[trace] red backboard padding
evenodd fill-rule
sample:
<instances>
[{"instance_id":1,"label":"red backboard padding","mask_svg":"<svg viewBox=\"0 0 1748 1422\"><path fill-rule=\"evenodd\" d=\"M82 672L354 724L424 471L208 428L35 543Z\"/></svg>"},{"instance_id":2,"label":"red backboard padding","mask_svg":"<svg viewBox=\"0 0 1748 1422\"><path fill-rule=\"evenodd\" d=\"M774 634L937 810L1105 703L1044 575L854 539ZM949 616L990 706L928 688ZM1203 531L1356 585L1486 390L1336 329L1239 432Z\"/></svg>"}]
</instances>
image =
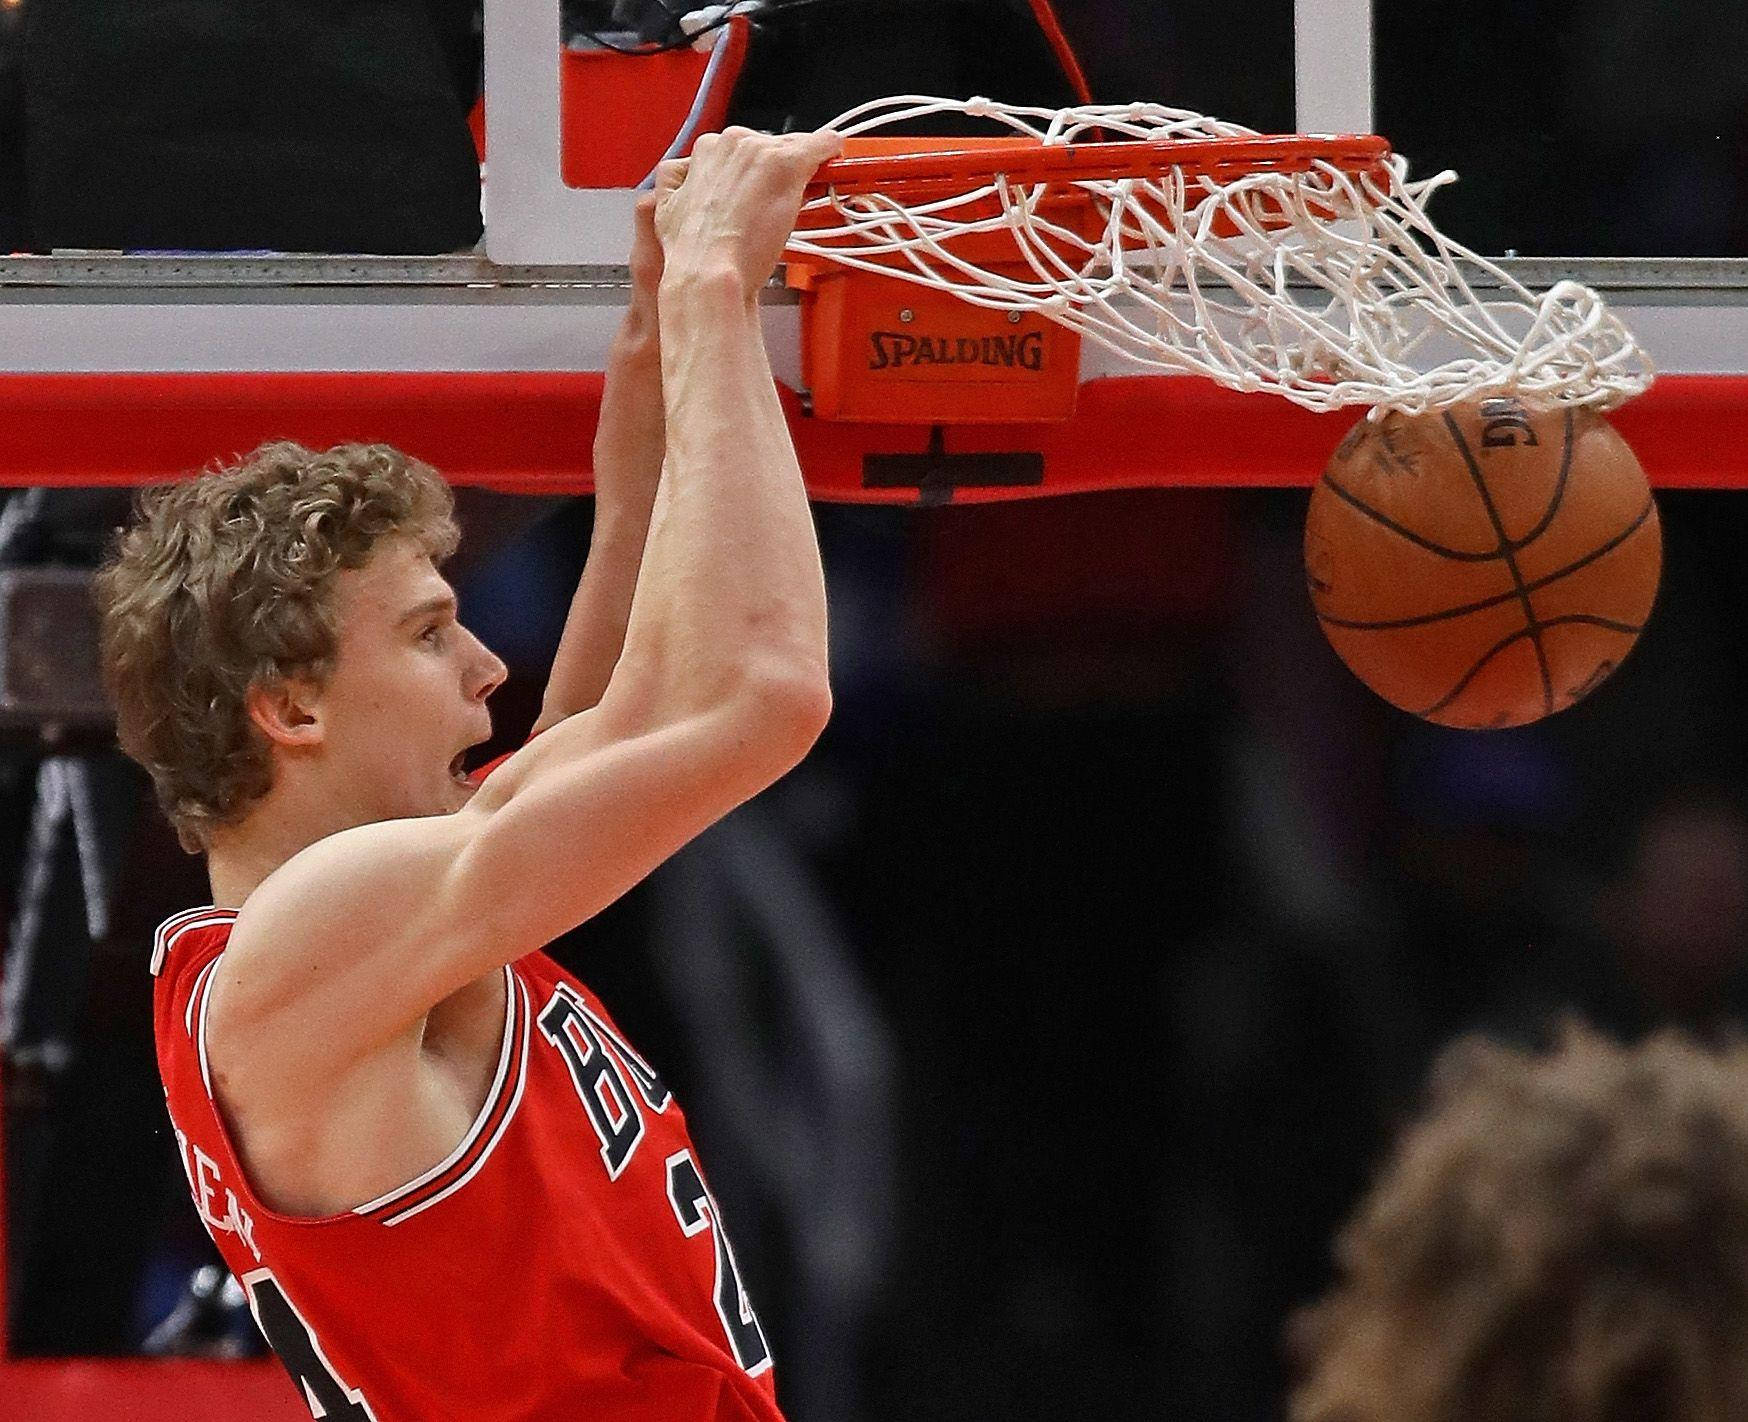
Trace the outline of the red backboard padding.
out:
<instances>
[{"instance_id":1,"label":"red backboard padding","mask_svg":"<svg viewBox=\"0 0 1748 1422\"><path fill-rule=\"evenodd\" d=\"M695 130L698 135L722 130L748 51L752 24L742 16L731 21L715 71L711 72L713 51L689 48L629 55L605 49L566 50L561 53L560 111L561 129L561 174L567 186L582 188L631 188L648 179L686 124L695 105L701 105ZM702 88L707 77L712 80L709 91Z\"/></svg>"},{"instance_id":2,"label":"red backboard padding","mask_svg":"<svg viewBox=\"0 0 1748 1422\"><path fill-rule=\"evenodd\" d=\"M276 1362L227 1363L180 1360L127 1362L79 1359L0 1363L0 1418L35 1422L245 1422L308 1422L309 1414L282 1367Z\"/></svg>"},{"instance_id":3,"label":"red backboard padding","mask_svg":"<svg viewBox=\"0 0 1748 1422\"><path fill-rule=\"evenodd\" d=\"M591 446L604 381L600 372L534 373L53 374L0 376L0 485L144 483L183 476L270 438L290 437L319 448L352 439L391 442L433 463L454 483L531 493L586 492L592 487ZM1017 490L968 490L960 498L1022 497L1112 487L1161 486L1294 486L1311 484L1356 413L1314 415L1273 396L1235 394L1195 378L1118 376L1085 384L1075 418L1060 424L948 428L946 452L1035 451L1044 454L1045 484ZM1612 416L1657 485L1671 489L1748 486L1748 377L1662 376L1650 392ZM870 453L923 453L929 434L918 427L829 423L806 417L796 396L783 392L809 487L820 500L914 503L915 491L863 488L863 457Z\"/></svg>"}]
</instances>

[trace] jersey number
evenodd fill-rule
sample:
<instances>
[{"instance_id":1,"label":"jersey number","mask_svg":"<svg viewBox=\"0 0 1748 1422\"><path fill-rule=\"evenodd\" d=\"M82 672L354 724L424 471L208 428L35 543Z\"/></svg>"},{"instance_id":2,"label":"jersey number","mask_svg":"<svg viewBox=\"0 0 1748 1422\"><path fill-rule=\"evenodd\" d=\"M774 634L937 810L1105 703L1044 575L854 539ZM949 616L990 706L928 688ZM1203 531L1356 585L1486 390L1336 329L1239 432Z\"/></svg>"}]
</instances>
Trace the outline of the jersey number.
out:
<instances>
[{"instance_id":1,"label":"jersey number","mask_svg":"<svg viewBox=\"0 0 1748 1422\"><path fill-rule=\"evenodd\" d=\"M375 1415L359 1390L347 1386L328 1362L314 1333L283 1292L269 1270L258 1270L244 1276L242 1280L253 1315L262 1333L291 1376L313 1417L328 1422L375 1422Z\"/></svg>"},{"instance_id":2,"label":"jersey number","mask_svg":"<svg viewBox=\"0 0 1748 1422\"><path fill-rule=\"evenodd\" d=\"M666 1111L672 1097L654 1069L568 985L560 982L537 1020L543 1034L561 1053L600 1144L602 1160L610 1180L619 1180L645 1136L643 1105L658 1113ZM707 1190L690 1151L680 1151L666 1161L667 1193L677 1220L687 1238L711 1230L715 1254L714 1304L736 1361L750 1375L758 1375L772 1366L768 1345L744 1288L715 1202Z\"/></svg>"},{"instance_id":3,"label":"jersey number","mask_svg":"<svg viewBox=\"0 0 1748 1422\"><path fill-rule=\"evenodd\" d=\"M691 1238L707 1228L712 1230L715 1253L714 1303L736 1361L752 1377L771 1367L770 1352L760 1324L740 1278L733 1251L721 1222L720 1209L707 1189L689 1150L683 1150L667 1159L667 1189L672 1208L684 1234Z\"/></svg>"}]
</instances>

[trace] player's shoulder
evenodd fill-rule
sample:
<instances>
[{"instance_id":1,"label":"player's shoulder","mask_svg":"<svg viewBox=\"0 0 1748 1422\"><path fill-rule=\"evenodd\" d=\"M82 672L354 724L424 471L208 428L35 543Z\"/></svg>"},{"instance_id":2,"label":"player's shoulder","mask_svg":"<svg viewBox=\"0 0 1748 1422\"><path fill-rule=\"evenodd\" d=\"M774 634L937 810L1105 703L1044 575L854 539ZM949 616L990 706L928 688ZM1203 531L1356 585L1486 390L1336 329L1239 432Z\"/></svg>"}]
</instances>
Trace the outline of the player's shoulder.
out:
<instances>
[{"instance_id":1,"label":"player's shoulder","mask_svg":"<svg viewBox=\"0 0 1748 1422\"><path fill-rule=\"evenodd\" d=\"M376 821L340 830L308 845L272 871L248 896L234 929L231 950L241 958L261 956L271 962L291 962L357 941L379 943L419 928L437 906L432 894L476 827L465 809L457 813Z\"/></svg>"},{"instance_id":2,"label":"player's shoulder","mask_svg":"<svg viewBox=\"0 0 1748 1422\"><path fill-rule=\"evenodd\" d=\"M203 1085L209 1076L204 1053L204 1035L211 985L237 917L236 910L207 905L171 916L161 924L154 935L152 961L154 1030L160 1067L167 1091L181 1091L196 1081L192 1063L199 1061L198 1079Z\"/></svg>"}]
</instances>

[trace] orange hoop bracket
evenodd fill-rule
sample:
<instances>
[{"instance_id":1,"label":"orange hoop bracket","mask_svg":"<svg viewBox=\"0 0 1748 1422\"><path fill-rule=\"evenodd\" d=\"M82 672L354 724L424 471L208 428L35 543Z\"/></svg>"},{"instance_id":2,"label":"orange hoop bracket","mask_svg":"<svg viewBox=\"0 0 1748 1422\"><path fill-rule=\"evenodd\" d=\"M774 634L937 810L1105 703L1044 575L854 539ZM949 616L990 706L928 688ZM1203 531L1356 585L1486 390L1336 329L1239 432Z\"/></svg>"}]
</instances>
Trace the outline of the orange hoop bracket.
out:
<instances>
[{"instance_id":1,"label":"orange hoop bracket","mask_svg":"<svg viewBox=\"0 0 1748 1422\"><path fill-rule=\"evenodd\" d=\"M786 281L802 293L802 368L812 416L824 420L923 425L980 425L1064 421L1074 416L1079 390L1081 339L1075 332L1035 312L990 310L897 278L841 269L827 263L791 261Z\"/></svg>"},{"instance_id":2,"label":"orange hoop bracket","mask_svg":"<svg viewBox=\"0 0 1748 1422\"><path fill-rule=\"evenodd\" d=\"M789 254L785 271L787 285L802 292L802 363L813 414L820 419L946 425L1063 421L1074 416L1078 394L1081 344L1080 336L1036 312L980 308L951 295L893 277L849 269L826 260ZM933 171L952 174L980 154L1042 151L1029 141L912 137L854 137L846 140L846 157L826 166L821 176L849 165L863 192L892 190L875 176L892 165L935 159ZM941 245L963 260L1022 276L1028 271L1011 231L1001 230L948 236ZM1046 195L1041 204L1061 227L1092 235L1098 219L1088 194L1070 187ZM829 203L801 215L800 231L830 226L839 220ZM968 220L999 215L1000 199L989 197L964 206L958 215ZM948 194L966 189L967 182L930 176ZM816 179L815 196L840 187L821 188Z\"/></svg>"}]
</instances>

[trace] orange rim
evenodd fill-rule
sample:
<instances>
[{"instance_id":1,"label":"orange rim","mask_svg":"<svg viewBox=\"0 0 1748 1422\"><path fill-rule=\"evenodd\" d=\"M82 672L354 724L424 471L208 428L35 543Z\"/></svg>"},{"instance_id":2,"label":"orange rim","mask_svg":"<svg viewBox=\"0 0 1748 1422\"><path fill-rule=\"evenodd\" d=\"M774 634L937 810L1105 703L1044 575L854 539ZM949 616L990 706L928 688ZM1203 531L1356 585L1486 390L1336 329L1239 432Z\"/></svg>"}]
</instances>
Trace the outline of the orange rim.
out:
<instances>
[{"instance_id":1,"label":"orange rim","mask_svg":"<svg viewBox=\"0 0 1748 1422\"><path fill-rule=\"evenodd\" d=\"M1018 185L1148 178L1175 170L1190 178L1210 177L1223 182L1261 172L1297 173L1327 164L1354 175L1378 173L1391 151L1385 138L1369 135L1313 136L1260 136L1223 139L1169 139L1049 145L1027 140L960 140L963 146L905 153L843 157L823 166L808 188L809 198L879 194L900 198L943 197L967 188L983 186L999 175Z\"/></svg>"}]
</instances>

